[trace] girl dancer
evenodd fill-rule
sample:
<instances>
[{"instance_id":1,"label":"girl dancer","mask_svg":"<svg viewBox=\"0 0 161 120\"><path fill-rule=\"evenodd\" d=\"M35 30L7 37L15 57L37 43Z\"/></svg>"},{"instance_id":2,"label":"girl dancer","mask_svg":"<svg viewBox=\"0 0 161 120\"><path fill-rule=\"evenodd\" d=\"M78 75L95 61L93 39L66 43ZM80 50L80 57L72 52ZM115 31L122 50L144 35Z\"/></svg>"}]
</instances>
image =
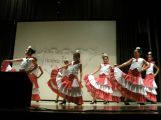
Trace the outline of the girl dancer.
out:
<instances>
[{"instance_id":1,"label":"girl dancer","mask_svg":"<svg viewBox=\"0 0 161 120\"><path fill-rule=\"evenodd\" d=\"M132 58L126 62L114 68L114 75L113 82L116 82L117 85L120 90L120 91L124 97L135 101L140 102L140 104L144 104L144 103L146 100L147 92L146 92L142 77L141 76L141 72L145 71L149 66L147 62L142 58L140 58L141 54L141 49L142 48L138 47L134 50L134 58ZM128 73L127 75L118 68L122 68L127 66L130 65L130 67ZM130 104L126 102L125 102L126 105Z\"/></svg>"},{"instance_id":2,"label":"girl dancer","mask_svg":"<svg viewBox=\"0 0 161 120\"><path fill-rule=\"evenodd\" d=\"M32 100L35 101L39 102L41 98L40 99L39 93L39 89L38 80L37 82L38 78L39 78L43 75L43 71L41 66L39 64L38 67L36 69L29 73L29 77L33 84L32 95ZM33 58L37 63L37 60L34 56ZM31 68L34 67L34 63L33 65L32 63ZM39 73L40 70L40 75Z\"/></svg>"},{"instance_id":3,"label":"girl dancer","mask_svg":"<svg viewBox=\"0 0 161 120\"><path fill-rule=\"evenodd\" d=\"M73 61L67 65L61 68L58 69L61 69L68 66L67 71L67 75L65 76L60 77L56 78L56 81L59 94L58 92L58 94L65 99L61 104L66 104L66 101L65 100L69 101L67 102L72 102L78 105L79 105L83 104L82 93L81 87L82 87L81 83L82 77L82 64L80 62L80 55L79 51L76 51L73 55ZM80 71L80 81L78 78L78 71Z\"/></svg>"},{"instance_id":4,"label":"girl dancer","mask_svg":"<svg viewBox=\"0 0 161 120\"><path fill-rule=\"evenodd\" d=\"M32 55L36 52L35 50L30 47L32 46L30 46L25 50L25 54L26 56L27 57L18 59L10 60L6 60L4 61L11 62L21 62L19 71L21 72L25 72L27 73L29 78L31 81L32 83L33 81L33 87L34 87L33 91L35 91L36 88L36 90L38 89L38 85L36 81L37 81L37 78L34 73L38 67L36 60L34 59ZM37 94L36 96L37 97L36 99L38 102L39 100L39 96ZM41 68L39 66L39 68L41 72ZM41 76L41 75L43 72L39 75ZM32 97L34 98L33 95Z\"/></svg>"},{"instance_id":5,"label":"girl dancer","mask_svg":"<svg viewBox=\"0 0 161 120\"><path fill-rule=\"evenodd\" d=\"M93 96L93 102L92 100L91 104L95 104L96 103L96 99L101 99L105 101L105 103L104 101L105 105L107 103L106 101L114 101L119 102L120 100L121 95L119 91L117 91L116 87L112 86L115 85L111 83L110 73L111 71L112 66L109 63L109 59L106 53L104 53L102 57L103 61L104 62L100 65L99 66L96 71L89 75L86 75L84 79L86 83L86 86L88 90L91 94L92 98ZM98 72L99 71L100 71L99 76L99 78L95 78L93 75Z\"/></svg>"},{"instance_id":6,"label":"girl dancer","mask_svg":"<svg viewBox=\"0 0 161 120\"><path fill-rule=\"evenodd\" d=\"M146 71L146 76L144 80L144 84L146 87L147 95L147 99L151 101L152 101L152 103L158 102L157 101L157 97L156 99L157 91L156 93L157 86L155 82L155 78L159 71L159 69L155 64L153 60L152 52L148 52L147 59L148 63L150 66ZM154 67L156 70L155 74L154 72Z\"/></svg>"},{"instance_id":7,"label":"girl dancer","mask_svg":"<svg viewBox=\"0 0 161 120\"><path fill-rule=\"evenodd\" d=\"M58 78L62 79L60 78L67 76L68 74L67 75L68 71L67 70L68 66L66 66L70 63L69 62L66 58L66 60L64 60L64 63L65 67L61 69L60 68L58 72L56 67L56 69L54 68L51 73L51 77L49 81L47 83L50 89L57 94L56 98L55 103L58 103L59 95L61 94L59 94L57 85L56 78L58 79ZM65 99L64 100L65 102Z\"/></svg>"},{"instance_id":8,"label":"girl dancer","mask_svg":"<svg viewBox=\"0 0 161 120\"><path fill-rule=\"evenodd\" d=\"M34 60L32 55L35 54L36 51L35 50L30 47L32 46L29 46L25 51L25 55L26 57L25 58L21 58L12 60L6 60L4 61L11 62L21 62L19 71L21 72L25 72L29 73L36 69L37 67L38 66L36 61ZM31 65L33 65L35 66L31 68Z\"/></svg>"}]
</instances>

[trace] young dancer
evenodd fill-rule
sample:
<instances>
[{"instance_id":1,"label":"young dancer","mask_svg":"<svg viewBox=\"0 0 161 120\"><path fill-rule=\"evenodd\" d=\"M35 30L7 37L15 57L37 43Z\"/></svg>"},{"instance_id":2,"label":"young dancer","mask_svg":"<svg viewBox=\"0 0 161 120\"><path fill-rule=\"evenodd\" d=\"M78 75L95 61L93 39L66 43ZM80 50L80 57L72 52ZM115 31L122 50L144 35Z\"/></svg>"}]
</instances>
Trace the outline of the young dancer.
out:
<instances>
[{"instance_id":1,"label":"young dancer","mask_svg":"<svg viewBox=\"0 0 161 120\"><path fill-rule=\"evenodd\" d=\"M38 78L40 78L43 74L43 70L41 66L39 64L38 67L34 70L28 74L29 77L32 82L33 86L32 93L32 100L35 101L39 102L41 99L39 93L39 89L38 80L37 82ZM34 57L33 57L36 62L37 62L37 59ZM34 63L33 65L32 63L31 68L34 67ZM40 70L40 75L39 73Z\"/></svg>"},{"instance_id":2,"label":"young dancer","mask_svg":"<svg viewBox=\"0 0 161 120\"><path fill-rule=\"evenodd\" d=\"M35 54L36 51L35 50L30 47L32 46L29 46L25 51L25 56L26 57L12 60L4 60L7 62L21 62L19 71L22 72L30 73L31 72L37 68L37 66L38 66L36 61L34 60L32 55ZM33 65L35 66L31 68L31 65Z\"/></svg>"},{"instance_id":3,"label":"young dancer","mask_svg":"<svg viewBox=\"0 0 161 120\"><path fill-rule=\"evenodd\" d=\"M156 99L157 91L156 93L157 86L155 82L155 78L159 71L159 68L156 66L154 61L153 60L152 52L148 52L147 59L148 63L150 66L146 71L146 76L144 80L144 84L146 87L147 95L147 99L151 101L152 101L152 103L158 102L157 101L157 97ZM154 69L156 69L156 71L154 74Z\"/></svg>"},{"instance_id":4,"label":"young dancer","mask_svg":"<svg viewBox=\"0 0 161 120\"><path fill-rule=\"evenodd\" d=\"M114 68L114 77L113 82L116 82L117 85L120 90L120 91L124 97L138 102L142 105L143 104L145 104L147 93L145 89L144 82L143 84L143 79L141 75L142 72L149 68L149 64L142 58L141 57L142 52L140 47L137 47L134 51L134 57L129 60L126 62ZM119 69L124 67L129 66L130 64L130 68L129 69L128 74L126 74ZM130 103L128 103L126 102L124 103L128 105Z\"/></svg>"},{"instance_id":5,"label":"young dancer","mask_svg":"<svg viewBox=\"0 0 161 120\"><path fill-rule=\"evenodd\" d=\"M33 88L34 86L33 93L35 94L34 92L36 89L36 93L38 88L38 86L37 81L36 83L37 79L37 77L39 77L38 75L36 78L35 74L33 74L36 70L38 67L36 59L34 59L33 54L35 54L36 51L29 46L25 51L25 56L27 57L18 59L10 60L4 60L7 62L21 62L19 71L21 72L25 72L27 73L29 78L31 81L32 83L33 81ZM36 95L37 98L35 98L37 102L38 101L40 100L40 99L38 95L37 92ZM41 67L39 67L40 71L42 71ZM43 72L39 75L41 76L41 75ZM34 99L33 95L32 98Z\"/></svg>"},{"instance_id":6,"label":"young dancer","mask_svg":"<svg viewBox=\"0 0 161 120\"><path fill-rule=\"evenodd\" d=\"M66 104L66 101L75 103L75 104L79 105L83 104L82 91L81 89L82 87L81 81L82 77L82 64L80 62L80 55L79 51L76 51L73 55L73 61L67 65L64 66L58 69L58 70L62 69L66 67L68 67L66 73L68 75L56 77L56 82L58 91L58 95L64 98L64 101L60 104ZM78 73L80 70L80 79L78 79Z\"/></svg>"},{"instance_id":7,"label":"young dancer","mask_svg":"<svg viewBox=\"0 0 161 120\"><path fill-rule=\"evenodd\" d=\"M67 71L68 66L66 66L70 63L69 62L67 59L65 60L64 61L65 68L64 66L63 68L58 70L57 68L54 68L51 73L51 77L49 81L47 83L50 89L57 94L56 98L55 103L58 103L59 96L60 94L58 90L56 79L62 79L60 78L64 77L68 75L68 69ZM65 100L66 99L62 100L65 101Z\"/></svg>"},{"instance_id":8,"label":"young dancer","mask_svg":"<svg viewBox=\"0 0 161 120\"><path fill-rule=\"evenodd\" d=\"M101 99L105 101L104 104L105 104L109 101L114 101L119 102L120 100L121 95L119 91L112 85L115 85L111 83L111 79L110 74L112 66L109 63L109 59L106 53L104 53L102 57L103 61L103 63L99 65L99 66L96 71L89 75L86 75L84 79L86 83L86 86L88 90L93 98L93 102L92 100L91 104L95 104L96 103L96 99ZM100 71L99 76L99 78L94 77L94 73L95 74L99 71Z\"/></svg>"}]
</instances>

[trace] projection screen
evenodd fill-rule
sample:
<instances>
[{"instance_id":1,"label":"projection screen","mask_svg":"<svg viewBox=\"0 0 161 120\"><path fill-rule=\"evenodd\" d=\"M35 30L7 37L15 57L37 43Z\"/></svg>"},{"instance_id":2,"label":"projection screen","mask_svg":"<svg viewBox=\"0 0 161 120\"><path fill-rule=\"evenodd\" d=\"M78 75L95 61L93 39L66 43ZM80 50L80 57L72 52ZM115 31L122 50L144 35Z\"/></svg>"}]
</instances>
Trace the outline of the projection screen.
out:
<instances>
[{"instance_id":1,"label":"projection screen","mask_svg":"<svg viewBox=\"0 0 161 120\"><path fill-rule=\"evenodd\" d=\"M43 76L38 79L40 94L41 99L46 100L51 100L55 99L56 95L50 89L47 84L47 82L50 78L50 73L53 68L57 66L62 66L64 58L66 58L72 61L72 54L76 49L80 50L81 56L81 60L83 67L83 76L87 74L91 73L96 70L96 69L102 62L102 53L106 52L108 55L110 60L110 64L113 65L116 63L116 21L47 21L43 22L18 22L17 25L16 37L14 51L14 58L20 58L25 57L24 52L27 46L31 45L37 51L36 56L38 59L38 64L43 67L44 72ZM87 91L84 80L82 89L83 93L83 100L92 100L92 98ZM18 71L19 67L19 63L14 63L14 66ZM98 74L95 75L98 76Z\"/></svg>"}]
</instances>

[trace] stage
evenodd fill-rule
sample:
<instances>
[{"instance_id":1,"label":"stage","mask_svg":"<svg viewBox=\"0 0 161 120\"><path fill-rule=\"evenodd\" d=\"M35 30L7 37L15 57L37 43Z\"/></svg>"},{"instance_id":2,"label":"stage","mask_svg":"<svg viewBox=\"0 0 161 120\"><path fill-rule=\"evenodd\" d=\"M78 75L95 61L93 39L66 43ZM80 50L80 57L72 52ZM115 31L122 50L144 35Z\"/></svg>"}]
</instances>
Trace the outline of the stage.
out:
<instances>
[{"instance_id":1,"label":"stage","mask_svg":"<svg viewBox=\"0 0 161 120\"><path fill-rule=\"evenodd\" d=\"M27 108L16 109L14 108L9 108L1 109L0 112L2 113L6 113L10 116L5 116L6 117L12 117L9 115L12 115L13 118L23 118L19 116L22 116L28 119L36 119L43 120L53 119L57 118L62 119L70 118L72 120L93 119L93 120L98 119L100 119L98 120L107 118L118 119L121 117L121 118L126 119L132 116L131 119L136 119L144 117L151 119L157 119L160 117L161 111L161 103L159 102L156 104L152 104L149 102L146 103L146 105L140 105L135 102L130 102L130 105L124 105L124 103L123 102L119 103L112 102L105 104L102 103L104 102L99 102L96 104L92 105L88 102L85 102L81 107L79 104L79 106L72 103L66 103L66 105L59 105L59 103L55 103L54 101L42 101L38 102L32 101L31 103L31 107ZM1 114L2 116L4 115L2 114Z\"/></svg>"},{"instance_id":2,"label":"stage","mask_svg":"<svg viewBox=\"0 0 161 120\"><path fill-rule=\"evenodd\" d=\"M146 105L140 105L135 102L130 102L130 105L124 105L124 102L117 103L113 102L107 103L108 104L103 104L103 102L97 102L97 104L90 104L90 102L86 102L82 105L76 105L72 103L66 103L66 105L61 105L58 103L53 102L55 101L46 101L34 102L34 101L31 103L32 105L30 109L32 110L30 111L34 111L57 112L64 112L68 113L71 112L78 113L76 112L83 113L99 113L103 114L114 113L112 114L119 113L125 113L123 114L130 113L137 113L142 114L140 113L150 114L160 114L161 112L161 103L153 104L152 104L149 102L146 103Z\"/></svg>"}]
</instances>

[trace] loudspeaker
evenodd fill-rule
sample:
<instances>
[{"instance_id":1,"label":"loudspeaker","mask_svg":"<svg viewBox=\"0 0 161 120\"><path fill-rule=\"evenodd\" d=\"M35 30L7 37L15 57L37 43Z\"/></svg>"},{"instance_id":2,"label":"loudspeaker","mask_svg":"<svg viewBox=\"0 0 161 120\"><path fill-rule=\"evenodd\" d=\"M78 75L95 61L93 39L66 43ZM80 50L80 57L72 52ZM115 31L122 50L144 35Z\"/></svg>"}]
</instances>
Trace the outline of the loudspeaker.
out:
<instances>
[{"instance_id":1,"label":"loudspeaker","mask_svg":"<svg viewBox=\"0 0 161 120\"><path fill-rule=\"evenodd\" d=\"M25 72L0 72L0 108L23 108L30 107L31 103L32 89L32 84L30 80Z\"/></svg>"}]
</instances>

